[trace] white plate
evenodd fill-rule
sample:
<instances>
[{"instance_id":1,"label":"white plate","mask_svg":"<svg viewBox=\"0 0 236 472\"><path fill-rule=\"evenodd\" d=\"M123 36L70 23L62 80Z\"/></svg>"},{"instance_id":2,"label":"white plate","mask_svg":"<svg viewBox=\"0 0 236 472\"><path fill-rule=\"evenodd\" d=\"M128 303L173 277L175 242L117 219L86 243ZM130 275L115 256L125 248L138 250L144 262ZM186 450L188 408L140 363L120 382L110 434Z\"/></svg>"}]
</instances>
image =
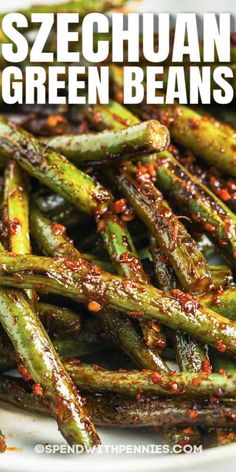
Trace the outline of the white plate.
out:
<instances>
[{"instance_id":1,"label":"white plate","mask_svg":"<svg viewBox=\"0 0 236 472\"><path fill-rule=\"evenodd\" d=\"M13 449L0 456L0 472L38 472L54 470L58 472L74 472L79 470L89 472L127 472L186 471L191 468L191 472L221 472L225 470L229 472L235 472L235 460L236 446L232 445L209 449L200 454L183 455L159 454L152 455L144 454L103 454L97 453L90 455L86 454L80 455L67 454L37 455L34 448L38 445L53 444L64 444L53 420L36 415L22 412L5 404L1 403L0 420L6 434L8 446ZM110 430L99 427L98 431L104 445L136 445L163 444L163 440L154 430L122 429Z\"/></svg>"},{"instance_id":2,"label":"white plate","mask_svg":"<svg viewBox=\"0 0 236 472\"><path fill-rule=\"evenodd\" d=\"M4 403L0 402L0 424L3 428L7 439L8 451L0 457L0 472L38 472L54 470L58 472L74 472L80 470L86 470L86 472L122 472L186 471L191 469L191 472L221 472L225 470L229 472L235 472L236 444L210 449L198 454L163 454L115 453L111 454L99 453L78 455L68 454L37 454L34 449L39 445L52 444L61 445L65 444L53 420L21 411ZM180 0L176 3L176 0L147 0L143 2L137 2L137 9L149 11L169 11L173 13L180 11L194 11L198 12L211 11L229 11L236 14L236 0L224 0L223 6L221 0L192 0L191 2ZM151 429L111 429L97 428L104 445L143 445L158 444L163 445L163 438ZM0 11L6 11L10 9L27 7L33 3L57 3L58 0L4 0L0 0Z\"/></svg>"}]
</instances>

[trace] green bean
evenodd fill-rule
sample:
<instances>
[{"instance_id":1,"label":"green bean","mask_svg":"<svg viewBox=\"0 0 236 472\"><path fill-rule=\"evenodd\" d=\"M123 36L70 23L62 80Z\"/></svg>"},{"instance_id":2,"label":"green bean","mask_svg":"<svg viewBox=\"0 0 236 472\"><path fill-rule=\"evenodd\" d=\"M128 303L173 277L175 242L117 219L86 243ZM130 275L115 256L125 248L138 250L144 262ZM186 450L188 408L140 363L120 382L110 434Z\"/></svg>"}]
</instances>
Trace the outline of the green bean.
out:
<instances>
[{"instance_id":1,"label":"green bean","mask_svg":"<svg viewBox=\"0 0 236 472\"><path fill-rule=\"evenodd\" d=\"M182 357L182 362L181 366L185 365L189 370L193 367L192 362L187 362L191 360L192 354L195 361L195 367L202 368L203 361L208 359L205 351L202 345L201 345L194 340L178 331L176 335L176 345L179 359ZM156 249L154 245L153 249L154 257L155 255L155 251L158 251L157 256L155 259L155 268L159 285L162 290L167 291L174 288L173 279L174 281L173 273L171 277L170 269L167 264L163 263L161 258L164 257L164 253L160 255L160 250L158 246ZM125 109L118 105L117 107L116 116L109 112L110 110L103 107L103 111L99 111L100 120L100 124L107 125L110 127L122 127L126 125L121 122L125 112ZM150 224L152 228L156 221L152 214L150 217ZM130 122L135 123L137 119L134 115L129 116ZM135 193L141 200L140 189L140 185L138 190L140 191ZM182 277L182 271L179 272ZM106 119L104 123L104 115ZM160 232L157 232L159 237ZM181 353L178 352L181 348ZM189 345L187 341L187 340L189 340ZM90 120L91 116L89 116Z\"/></svg>"},{"instance_id":2,"label":"green bean","mask_svg":"<svg viewBox=\"0 0 236 472\"><path fill-rule=\"evenodd\" d=\"M118 159L124 155L134 155L138 152L151 152L156 150L158 152L165 149L169 143L169 135L167 129L157 121L151 120L133 126L123 130L111 131L105 131L101 133L74 135L63 135L47 138L42 138L42 142L44 142L59 153L65 156L76 165L89 161L90 162L99 163L112 161Z\"/></svg>"},{"instance_id":3,"label":"green bean","mask_svg":"<svg viewBox=\"0 0 236 472\"><path fill-rule=\"evenodd\" d=\"M100 233L102 237L105 247L112 261L116 267L119 274L125 277L134 279L141 283L148 283L148 278L145 273L135 248L130 234L125 224L117 215L108 213L108 215L104 215L103 219L100 221L101 225L101 229Z\"/></svg>"},{"instance_id":4,"label":"green bean","mask_svg":"<svg viewBox=\"0 0 236 472\"><path fill-rule=\"evenodd\" d=\"M174 334L174 342L176 354L176 360L181 371L186 372L199 372L202 368L210 365L206 350L203 345L184 333L177 330ZM150 239L152 253L154 258L156 277L160 288L166 292L170 292L176 288L176 279L172 267L169 266L168 260L163 254L157 243L156 239L152 236L151 241ZM166 429L164 432L165 439L174 443L182 445L187 443L192 444L200 443L201 439L201 435L198 429L195 427L183 428L177 427L173 429Z\"/></svg>"},{"instance_id":5,"label":"green bean","mask_svg":"<svg viewBox=\"0 0 236 472\"><path fill-rule=\"evenodd\" d=\"M155 351L145 346L145 344L129 319L122 318L113 310L108 313L104 309L102 313L98 314L101 320L104 324L109 324L118 345L140 366L146 368L150 368L163 370L167 370L167 366L161 359ZM57 229L58 225L53 224L35 208L32 208L30 220L31 224L31 230L34 237L40 244L43 249L48 255L61 256L65 257L73 261L81 261L86 263L86 261L80 253L66 237L64 234L64 229L61 231Z\"/></svg>"},{"instance_id":6,"label":"green bean","mask_svg":"<svg viewBox=\"0 0 236 472\"><path fill-rule=\"evenodd\" d=\"M187 209L192 219L202 226L205 231L229 254L232 260L236 252L236 217L217 197L204 186L182 166L177 162L169 152L165 151L152 156L142 157L141 160L145 163L154 161L156 155L156 164L157 162L156 173L157 183L161 189L169 194L181 208ZM115 103L113 107L117 107L116 114L113 115L110 108L101 105L99 111L93 106L93 113L100 112L100 117L99 124L101 128L107 125L111 126L123 127L127 126L124 119L122 123L122 116L127 112L122 106ZM137 117L130 113L129 118L129 122L133 124L137 122ZM93 117L91 110L87 115L91 121ZM230 230L226 229L230 226Z\"/></svg>"},{"instance_id":7,"label":"green bean","mask_svg":"<svg viewBox=\"0 0 236 472\"><path fill-rule=\"evenodd\" d=\"M236 161L235 138L229 136L211 122L211 120L201 116L190 108L182 105L160 105L156 106L150 105L144 105L141 107L133 107L134 110L141 119L157 119L169 128L171 135L174 140L205 160L208 164L213 165L233 177L236 177Z\"/></svg>"},{"instance_id":8,"label":"green bean","mask_svg":"<svg viewBox=\"0 0 236 472\"><path fill-rule=\"evenodd\" d=\"M104 116L105 118L105 122L109 127L120 128L124 127L124 120L122 123L122 119L127 111L118 105L115 114L109 111L111 110L109 109L106 110L104 106L103 109L98 111L100 119L99 121L104 125ZM156 265L156 268L162 279L158 281L163 283L163 263L162 266L162 274L160 268L160 262L158 268ZM195 343L195 354L199 349L200 354L203 354L203 350L201 346ZM165 274L164 275L166 283L168 283L169 271L167 274L165 268L164 270ZM129 116L130 122L135 123L136 119L133 115ZM182 272L177 264L178 272L182 278ZM182 335L179 333L177 336L180 340ZM150 224L153 225L153 220L150 219ZM161 286L161 288L165 290L166 286ZM172 283L173 278L169 282ZM113 109L116 105L115 102ZM114 230L114 236L116 233ZM184 339L186 343L186 338L184 338ZM192 340L192 346L194 343ZM200 357L202 361L202 356L200 356ZM91 115L89 117L91 120ZM159 231L157 234L159 235ZM179 221L178 224L179 227ZM136 210L137 212L137 207Z\"/></svg>"},{"instance_id":9,"label":"green bean","mask_svg":"<svg viewBox=\"0 0 236 472\"><path fill-rule=\"evenodd\" d=\"M11 160L6 167L4 178L4 201L7 215L6 220L6 224L8 227L8 246L10 251L20 254L30 254L31 250L29 234L28 209L28 191L26 179L17 163Z\"/></svg>"},{"instance_id":10,"label":"green bean","mask_svg":"<svg viewBox=\"0 0 236 472\"><path fill-rule=\"evenodd\" d=\"M164 104L156 105L149 105L144 103L140 106L134 105L129 108L142 120L157 119L169 129L171 136L176 142L205 160L208 164L213 165L231 176L236 177L236 153L235 140L234 136L230 136L204 116L202 116L187 106L177 104L171 105ZM118 92L121 90L121 85L123 82L123 74L122 69L115 68L115 73L112 74L113 81Z\"/></svg>"},{"instance_id":11,"label":"green bean","mask_svg":"<svg viewBox=\"0 0 236 472\"><path fill-rule=\"evenodd\" d=\"M115 131L126 128L129 126L133 126L140 123L139 119L134 116L130 111L122 106L118 103L114 101L110 100L109 105L100 105L100 104L88 107L84 107L82 111L86 117L95 128L99 130L110 129Z\"/></svg>"},{"instance_id":12,"label":"green bean","mask_svg":"<svg viewBox=\"0 0 236 472\"><path fill-rule=\"evenodd\" d=\"M47 331L51 335L58 335L64 338L77 338L81 330L81 322L79 314L74 312L70 309L56 306L48 303L38 303L37 308L38 314L43 324Z\"/></svg>"},{"instance_id":13,"label":"green bean","mask_svg":"<svg viewBox=\"0 0 236 472\"><path fill-rule=\"evenodd\" d=\"M98 258L94 255L92 254L83 253L83 256L89 261L93 264L94 264L100 267L104 271L116 274L117 272L115 267L113 263L106 259Z\"/></svg>"},{"instance_id":14,"label":"green bean","mask_svg":"<svg viewBox=\"0 0 236 472\"><path fill-rule=\"evenodd\" d=\"M22 362L35 382L40 385L39 389L46 403L57 420L60 431L67 441L72 444L80 444L84 446L96 444L99 442L99 438L83 404L79 393L75 391L73 383L68 375L61 362L33 308L33 305L29 304L23 293L19 291L0 288L0 320ZM17 207L18 201L10 200L8 207L15 209L13 202ZM26 215L21 215L24 227L27 231ZM20 238L22 230L20 225L19 237L19 241L25 249L25 247ZM8 174L9 180L13 185L17 182ZM0 254L4 254L4 249L0 244ZM14 247L18 248L18 238L14 243ZM16 217L20 218L20 214Z\"/></svg>"},{"instance_id":15,"label":"green bean","mask_svg":"<svg viewBox=\"0 0 236 472\"><path fill-rule=\"evenodd\" d=\"M147 283L149 280L142 266L142 263L133 244L131 236L124 222L114 214L109 213L102 219L102 228L101 233L104 243L104 245L108 252L112 260L117 267L117 273L120 275L141 283ZM156 321L150 321L141 320L140 323L144 337L145 342L148 346L161 350L165 347L166 341L160 326ZM158 352L153 352L157 358L158 356Z\"/></svg>"},{"instance_id":16,"label":"green bean","mask_svg":"<svg viewBox=\"0 0 236 472\"><path fill-rule=\"evenodd\" d=\"M163 427L172 425L197 424L212 427L227 427L234 426L235 422L235 407L234 403L219 402L218 405L213 405L208 401L199 402L188 400L184 400L180 402L173 399L152 399L148 398L137 401L113 395L111 397L99 395L100 396L88 396L87 401L88 409L95 419L96 424L101 426L116 427L146 427L150 426ZM0 376L0 399L15 406L35 413L48 414L48 410L42 403L40 398L35 396L27 389L27 385L18 379L14 379L10 377Z\"/></svg>"},{"instance_id":17,"label":"green bean","mask_svg":"<svg viewBox=\"0 0 236 472\"><path fill-rule=\"evenodd\" d=\"M29 209L28 186L27 180L17 162L9 161L6 167L4 175L4 196L3 213L4 223L7 229L8 239L8 247L11 252L18 254L31 254L31 248L29 230ZM32 290L26 290L27 295L33 304L36 306L37 300L36 292Z\"/></svg>"},{"instance_id":18,"label":"green bean","mask_svg":"<svg viewBox=\"0 0 236 472\"><path fill-rule=\"evenodd\" d=\"M72 384L38 318L20 292L14 291L6 291L0 290L0 312L1 322L11 340L23 363L28 369L35 382L40 385L40 391L57 419L59 427L62 433L69 442L77 442L84 445L89 444L95 444L100 440L81 402L80 396L75 393ZM9 162L5 176L5 198L7 198L7 208L10 231L10 247L12 251L24 253L30 251L29 236L28 205L28 199L22 175L17 163ZM15 221L17 231L13 231L11 226ZM34 298L33 290L30 295Z\"/></svg>"},{"instance_id":19,"label":"green bean","mask_svg":"<svg viewBox=\"0 0 236 472\"><path fill-rule=\"evenodd\" d=\"M231 287L224 290L214 291L203 295L199 298L201 303L208 308L236 322L236 287Z\"/></svg>"},{"instance_id":20,"label":"green bean","mask_svg":"<svg viewBox=\"0 0 236 472\"><path fill-rule=\"evenodd\" d=\"M188 214L189 214L192 220L197 222L202 228L230 257L230 262L234 265L236 253L236 217L234 213L228 209L224 203L219 200L216 196L174 159L171 153L165 151L156 155L156 177L158 186L171 198L174 198L177 205ZM144 157L143 161L151 160L151 157Z\"/></svg>"},{"instance_id":21,"label":"green bean","mask_svg":"<svg viewBox=\"0 0 236 472\"><path fill-rule=\"evenodd\" d=\"M194 297L178 290L173 291L171 295L165 293L148 284L141 284L104 272L98 271L96 266L92 266L89 262L84 260L73 262L63 258L54 259L43 257L0 254L0 285L5 286L12 286L20 288L37 288L38 291L59 294L87 304L89 309L97 312L105 306L123 312L136 319L154 319L175 329L180 329L204 342L215 346L220 350L235 355L236 351L236 329L233 322L202 306Z\"/></svg>"},{"instance_id":22,"label":"green bean","mask_svg":"<svg viewBox=\"0 0 236 472\"><path fill-rule=\"evenodd\" d=\"M236 211L236 180L232 178L225 177L214 167L210 167L203 164L196 163L196 157L193 155L189 156L188 154L183 156L181 155L176 155L176 159L184 166L186 170L195 176L204 186L210 190L234 212ZM236 138L236 133L233 129L233 132Z\"/></svg>"},{"instance_id":23,"label":"green bean","mask_svg":"<svg viewBox=\"0 0 236 472\"><path fill-rule=\"evenodd\" d=\"M203 117L189 108L184 106L164 106L157 110L156 117L166 125L169 119L169 129L172 136L177 142L193 152L205 160L208 164L216 166L217 168L233 177L236 177L236 161L235 138L229 136L204 117ZM153 116L152 111L150 116Z\"/></svg>"},{"instance_id":24,"label":"green bean","mask_svg":"<svg viewBox=\"0 0 236 472\"><path fill-rule=\"evenodd\" d=\"M236 398L236 376L216 374L197 373L191 372L163 373L161 374L147 370L141 371L111 371L80 363L67 361L65 364L68 371L76 384L80 389L85 391L104 392L108 391L129 396L134 397L140 392L144 395L170 396L174 395L187 396L194 398L199 397L209 397L213 395Z\"/></svg>"},{"instance_id":25,"label":"green bean","mask_svg":"<svg viewBox=\"0 0 236 472\"><path fill-rule=\"evenodd\" d=\"M212 363L214 372L227 373L225 374L234 376L236 373L236 361L224 355L213 349L211 349L210 352L210 356Z\"/></svg>"},{"instance_id":26,"label":"green bean","mask_svg":"<svg viewBox=\"0 0 236 472\"><path fill-rule=\"evenodd\" d=\"M11 290L0 289L0 312L1 322L5 330L13 343L15 349L19 354L22 361L30 373L36 384L40 384L43 392L43 399L49 406L52 413L56 418L61 432L70 444L75 444L90 445L98 443L98 437L93 429L92 424L81 402L80 396L75 390L73 384L67 374L39 320L25 298L20 292Z\"/></svg>"},{"instance_id":27,"label":"green bean","mask_svg":"<svg viewBox=\"0 0 236 472\"><path fill-rule=\"evenodd\" d=\"M164 254L168 259L180 281L184 289L193 293L201 293L210 285L211 281L210 274L205 259L197 248L197 246L177 217L172 212L169 206L160 193L151 182L140 183L135 181L128 172L123 172L118 178L119 184L122 191L128 199L140 218L144 221L150 231L155 237Z\"/></svg>"},{"instance_id":28,"label":"green bean","mask_svg":"<svg viewBox=\"0 0 236 472\"><path fill-rule=\"evenodd\" d=\"M108 340L104 335L104 333L99 331L96 326L94 326L93 320L88 319L83 325L83 328L76 338L66 339L58 337L52 340L54 347L61 358L71 358L75 359L101 351L110 348L114 348L113 340ZM6 371L16 367L17 356L10 342L2 337L1 342L0 371Z\"/></svg>"},{"instance_id":29,"label":"green bean","mask_svg":"<svg viewBox=\"0 0 236 472\"><path fill-rule=\"evenodd\" d=\"M89 176L78 169L65 158L49 148L41 144L31 135L13 123L2 117L0 119L0 152L7 158L12 157L31 175L73 204L80 210L85 213L92 214L97 211L102 211L106 208L112 198L107 191L97 182Z\"/></svg>"},{"instance_id":30,"label":"green bean","mask_svg":"<svg viewBox=\"0 0 236 472\"><path fill-rule=\"evenodd\" d=\"M212 238L229 254L232 262L236 253L236 217L220 200L173 158L172 154L167 151L164 151L155 155L140 158L145 163L156 160L157 165L156 170L156 177L158 186L164 191L168 193L182 209L187 210L193 221L196 221L209 235ZM111 128L117 121L117 126L125 127L125 121L122 123L122 116L126 113L125 109L121 105L117 105L117 113L113 116L109 108L104 107L100 114L100 127L104 126L109 123ZM138 120L132 113L129 117L129 122L133 124ZM88 118L92 120L90 111ZM105 114L106 121L102 119ZM97 111L93 108L94 113Z\"/></svg>"},{"instance_id":31,"label":"green bean","mask_svg":"<svg viewBox=\"0 0 236 472\"><path fill-rule=\"evenodd\" d=\"M234 283L233 282L233 275L231 270L228 266L220 265L216 265L218 266L211 265L210 268L212 282L215 288L224 288L229 286Z\"/></svg>"}]
</instances>

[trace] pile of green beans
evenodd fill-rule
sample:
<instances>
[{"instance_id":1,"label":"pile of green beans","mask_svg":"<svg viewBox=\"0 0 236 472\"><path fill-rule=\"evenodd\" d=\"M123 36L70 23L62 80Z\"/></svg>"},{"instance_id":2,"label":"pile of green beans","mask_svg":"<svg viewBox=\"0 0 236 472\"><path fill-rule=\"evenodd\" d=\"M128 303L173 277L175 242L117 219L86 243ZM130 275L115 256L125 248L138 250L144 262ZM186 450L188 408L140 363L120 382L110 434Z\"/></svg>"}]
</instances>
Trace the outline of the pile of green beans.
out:
<instances>
[{"instance_id":1,"label":"pile of green beans","mask_svg":"<svg viewBox=\"0 0 236 472\"><path fill-rule=\"evenodd\" d=\"M12 107L1 107L0 124L1 219L0 230L0 400L35 413L48 414L54 418L62 435L69 444L79 444L85 448L98 445L101 441L94 425L110 427L154 427L173 443L201 443L211 427L217 444L225 444L224 433L230 429L234 441L236 426L236 213L236 117L232 107L191 108L179 105L144 105L125 108L119 101L122 95L122 69L116 65L111 66L111 97L109 105L67 107L65 119L62 108L52 111L46 106L34 111L40 122L32 135L28 108L19 107L24 126L16 123ZM101 11L123 5L124 0L92 1L77 0L54 6L36 6L24 13L79 11L82 16L93 10ZM54 124L55 119L66 120L70 134L62 134ZM0 453L6 450L4 427L1 423L0 436ZM8 376L8 370L18 368L21 378ZM235 48L232 44L232 69L235 70ZM204 249L204 237L208 235L210 251ZM176 363L178 371L172 371L168 358ZM212 261L212 255L220 254L219 265ZM47 133L40 120L47 121ZM6 39L0 29L1 42ZM50 49L56 47L52 38Z\"/></svg>"}]
</instances>

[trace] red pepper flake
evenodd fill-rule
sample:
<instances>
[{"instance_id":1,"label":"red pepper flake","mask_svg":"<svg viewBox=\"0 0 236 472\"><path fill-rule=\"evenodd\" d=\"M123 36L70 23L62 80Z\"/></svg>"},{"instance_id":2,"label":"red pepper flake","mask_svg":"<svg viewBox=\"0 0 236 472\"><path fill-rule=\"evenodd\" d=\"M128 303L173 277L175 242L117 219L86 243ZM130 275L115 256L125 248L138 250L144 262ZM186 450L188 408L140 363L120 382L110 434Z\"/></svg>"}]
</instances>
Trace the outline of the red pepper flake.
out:
<instances>
[{"instance_id":1,"label":"red pepper flake","mask_svg":"<svg viewBox=\"0 0 236 472\"><path fill-rule=\"evenodd\" d=\"M100 232L104 230L106 225L105 224L105 220L102 219L98 221L97 228L97 232Z\"/></svg>"},{"instance_id":2,"label":"red pepper flake","mask_svg":"<svg viewBox=\"0 0 236 472\"><path fill-rule=\"evenodd\" d=\"M71 270L75 270L79 268L80 266L78 265L77 267L76 262L74 262L70 260L63 258L60 259L63 260L63 264L69 269Z\"/></svg>"},{"instance_id":3,"label":"red pepper flake","mask_svg":"<svg viewBox=\"0 0 236 472\"><path fill-rule=\"evenodd\" d=\"M201 367L202 372L209 373L213 372L212 371L212 367L209 361L209 359L208 361L207 359L203 361L202 364L202 369Z\"/></svg>"},{"instance_id":4,"label":"red pepper flake","mask_svg":"<svg viewBox=\"0 0 236 472\"><path fill-rule=\"evenodd\" d=\"M43 389L40 384L33 384L32 389L32 393L37 396L43 396Z\"/></svg>"},{"instance_id":5,"label":"red pepper flake","mask_svg":"<svg viewBox=\"0 0 236 472\"><path fill-rule=\"evenodd\" d=\"M102 270L99 266L95 265L91 266L93 267L93 273L96 275L101 275L102 271Z\"/></svg>"},{"instance_id":6,"label":"red pepper flake","mask_svg":"<svg viewBox=\"0 0 236 472\"><path fill-rule=\"evenodd\" d=\"M162 350L166 347L166 343L165 339L158 339L158 340L155 344L156 348L160 349L158 350Z\"/></svg>"},{"instance_id":7,"label":"red pepper flake","mask_svg":"<svg viewBox=\"0 0 236 472\"><path fill-rule=\"evenodd\" d=\"M231 199L231 197L227 189L225 188L221 188L223 189L219 189L218 194L221 200L223 201L227 201Z\"/></svg>"},{"instance_id":8,"label":"red pepper flake","mask_svg":"<svg viewBox=\"0 0 236 472\"><path fill-rule=\"evenodd\" d=\"M16 219L12 220L10 220L9 223L9 230L10 236L14 236L16 234L20 227L20 222Z\"/></svg>"},{"instance_id":9,"label":"red pepper flake","mask_svg":"<svg viewBox=\"0 0 236 472\"><path fill-rule=\"evenodd\" d=\"M55 127L60 123L61 123L65 122L65 118L63 116L59 115L50 115L47 120L48 125L51 127Z\"/></svg>"},{"instance_id":10,"label":"red pepper flake","mask_svg":"<svg viewBox=\"0 0 236 472\"><path fill-rule=\"evenodd\" d=\"M189 126L193 129L198 129L199 127L199 119L195 119L197 118L193 119L189 119L188 122L189 122Z\"/></svg>"},{"instance_id":11,"label":"red pepper flake","mask_svg":"<svg viewBox=\"0 0 236 472\"><path fill-rule=\"evenodd\" d=\"M156 162L150 162L147 164L147 168L149 173L151 177L155 177L156 175L156 169L157 165Z\"/></svg>"},{"instance_id":12,"label":"red pepper flake","mask_svg":"<svg viewBox=\"0 0 236 472\"><path fill-rule=\"evenodd\" d=\"M147 171L147 167L145 166L139 166L137 170L138 174L145 174Z\"/></svg>"},{"instance_id":13,"label":"red pepper flake","mask_svg":"<svg viewBox=\"0 0 236 472\"><path fill-rule=\"evenodd\" d=\"M192 384L196 387L200 385L201 381L199 377L197 377L192 380Z\"/></svg>"},{"instance_id":14,"label":"red pepper flake","mask_svg":"<svg viewBox=\"0 0 236 472\"><path fill-rule=\"evenodd\" d=\"M179 385L177 383L170 381L167 383L167 387L174 393L178 393L180 389L179 390Z\"/></svg>"},{"instance_id":15,"label":"red pepper flake","mask_svg":"<svg viewBox=\"0 0 236 472\"><path fill-rule=\"evenodd\" d=\"M221 342L222 341L217 341L215 344L216 349L220 351L221 352L225 352L226 350L226 345Z\"/></svg>"},{"instance_id":16,"label":"red pepper flake","mask_svg":"<svg viewBox=\"0 0 236 472\"><path fill-rule=\"evenodd\" d=\"M169 127L174 121L174 117L169 114L168 112L163 112L163 111L158 114L158 118L162 124L163 124L167 127Z\"/></svg>"},{"instance_id":17,"label":"red pepper flake","mask_svg":"<svg viewBox=\"0 0 236 472\"><path fill-rule=\"evenodd\" d=\"M134 256L129 254L131 253L125 252L124 252L120 255L119 260L122 262L131 262L131 261L133 257Z\"/></svg>"},{"instance_id":18,"label":"red pepper flake","mask_svg":"<svg viewBox=\"0 0 236 472\"><path fill-rule=\"evenodd\" d=\"M227 327L225 323L220 323L219 326L220 329L223 330L227 328L225 327Z\"/></svg>"},{"instance_id":19,"label":"red pepper flake","mask_svg":"<svg viewBox=\"0 0 236 472\"><path fill-rule=\"evenodd\" d=\"M232 227L232 221L228 218L224 218L224 222L226 226L226 230L230 232Z\"/></svg>"},{"instance_id":20,"label":"red pepper flake","mask_svg":"<svg viewBox=\"0 0 236 472\"><path fill-rule=\"evenodd\" d=\"M224 369L222 367L221 369L220 367L219 372L221 375L226 375L226 373Z\"/></svg>"},{"instance_id":21,"label":"red pepper flake","mask_svg":"<svg viewBox=\"0 0 236 472\"><path fill-rule=\"evenodd\" d=\"M205 223L204 227L205 227L206 230L210 232L214 232L215 231L215 227L209 223Z\"/></svg>"},{"instance_id":22,"label":"red pepper flake","mask_svg":"<svg viewBox=\"0 0 236 472\"><path fill-rule=\"evenodd\" d=\"M123 212L126 208L126 200L123 198L120 199L115 202L114 201L113 207L113 211L118 214Z\"/></svg>"},{"instance_id":23,"label":"red pepper flake","mask_svg":"<svg viewBox=\"0 0 236 472\"><path fill-rule=\"evenodd\" d=\"M197 416L198 418L198 413L194 410L190 410L188 414L188 415L190 418L195 419Z\"/></svg>"},{"instance_id":24,"label":"red pepper flake","mask_svg":"<svg viewBox=\"0 0 236 472\"><path fill-rule=\"evenodd\" d=\"M174 289L171 293L180 303L183 310L190 314L195 314L196 311L199 307L199 302L193 297L189 294L178 289Z\"/></svg>"},{"instance_id":25,"label":"red pepper flake","mask_svg":"<svg viewBox=\"0 0 236 472\"><path fill-rule=\"evenodd\" d=\"M150 162L145 165L139 165L139 166L136 171L136 179L138 183L150 183L150 182L155 180L156 174L157 162Z\"/></svg>"},{"instance_id":26,"label":"red pepper flake","mask_svg":"<svg viewBox=\"0 0 236 472\"><path fill-rule=\"evenodd\" d=\"M186 434L192 434L193 430L192 427L185 427L184 429L183 427L183 432Z\"/></svg>"},{"instance_id":27,"label":"red pepper flake","mask_svg":"<svg viewBox=\"0 0 236 472\"><path fill-rule=\"evenodd\" d=\"M132 281L131 281L128 279L124 279L122 282L122 283L124 290L128 292L128 291L132 289Z\"/></svg>"},{"instance_id":28,"label":"red pepper flake","mask_svg":"<svg viewBox=\"0 0 236 472\"><path fill-rule=\"evenodd\" d=\"M139 166L136 172L136 179L138 183L150 182L150 175L146 166Z\"/></svg>"},{"instance_id":29,"label":"red pepper flake","mask_svg":"<svg viewBox=\"0 0 236 472\"><path fill-rule=\"evenodd\" d=\"M55 224L52 224L52 233L56 235L58 234L62 234L65 233L65 228L64 226L57 223L53 223Z\"/></svg>"},{"instance_id":30,"label":"red pepper flake","mask_svg":"<svg viewBox=\"0 0 236 472\"><path fill-rule=\"evenodd\" d=\"M118 90L120 91L116 91L115 95L115 99L117 102L122 104L124 100L124 98L122 90Z\"/></svg>"},{"instance_id":31,"label":"red pepper flake","mask_svg":"<svg viewBox=\"0 0 236 472\"><path fill-rule=\"evenodd\" d=\"M162 378L161 374L157 373L159 372L154 372L152 376L152 381L157 384L160 384L162 380Z\"/></svg>"},{"instance_id":32,"label":"red pepper flake","mask_svg":"<svg viewBox=\"0 0 236 472\"><path fill-rule=\"evenodd\" d=\"M89 311L96 313L101 311L102 310L102 306L97 302L93 300L91 300L90 302L89 300L88 306L89 307L87 307Z\"/></svg>"},{"instance_id":33,"label":"red pepper flake","mask_svg":"<svg viewBox=\"0 0 236 472\"><path fill-rule=\"evenodd\" d=\"M18 366L18 370L20 374L25 381L27 381L31 380L31 376L30 374L23 364L19 364Z\"/></svg>"},{"instance_id":34,"label":"red pepper flake","mask_svg":"<svg viewBox=\"0 0 236 472\"><path fill-rule=\"evenodd\" d=\"M236 259L236 251L234 251L233 254L233 258Z\"/></svg>"}]
</instances>

